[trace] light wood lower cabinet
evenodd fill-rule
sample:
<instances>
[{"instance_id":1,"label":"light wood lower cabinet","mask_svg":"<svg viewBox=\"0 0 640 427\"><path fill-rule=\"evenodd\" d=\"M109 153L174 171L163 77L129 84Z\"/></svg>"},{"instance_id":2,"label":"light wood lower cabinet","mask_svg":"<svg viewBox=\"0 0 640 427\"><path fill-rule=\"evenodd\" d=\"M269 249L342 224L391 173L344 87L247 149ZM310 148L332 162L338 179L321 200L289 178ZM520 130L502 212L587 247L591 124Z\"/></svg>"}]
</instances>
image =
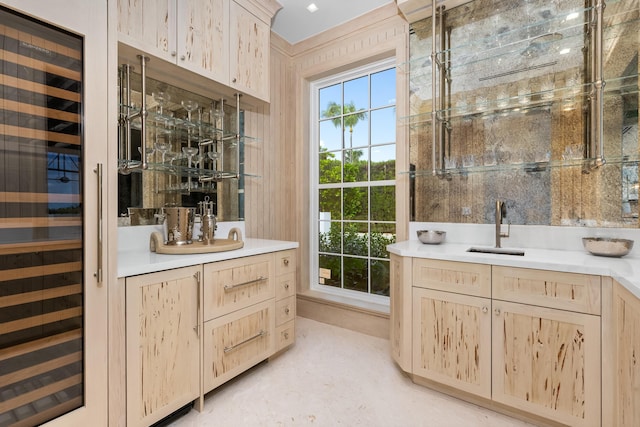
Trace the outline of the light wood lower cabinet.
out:
<instances>
[{"instance_id":1,"label":"light wood lower cabinet","mask_svg":"<svg viewBox=\"0 0 640 427\"><path fill-rule=\"evenodd\" d=\"M270 356L274 350L274 341L275 323L273 298L271 299L204 323L204 388L205 392L209 391L220 385Z\"/></svg>"},{"instance_id":2,"label":"light wood lower cabinet","mask_svg":"<svg viewBox=\"0 0 640 427\"><path fill-rule=\"evenodd\" d=\"M429 385L441 384L446 391L461 390L460 396L499 409L514 411L535 420L574 426L598 426L607 424L602 422L602 349L601 340L603 301L609 301L602 295L601 277L587 275L426 259L403 259L392 256L392 294L391 333L392 353L396 361L406 361L408 346L399 344L405 339L405 323L410 322L413 329L410 348L411 372L417 382ZM397 311L404 306L392 298L397 295L407 299L407 288L411 289L412 306L409 314Z\"/></svg>"},{"instance_id":3,"label":"light wood lower cabinet","mask_svg":"<svg viewBox=\"0 0 640 427\"><path fill-rule=\"evenodd\" d=\"M639 359L640 351L640 299L628 291L620 283L614 283L613 310L613 338L611 368L606 373L615 379L611 396L607 399L613 407L608 425L620 427L635 427L640 425L640 363Z\"/></svg>"},{"instance_id":4,"label":"light wood lower cabinet","mask_svg":"<svg viewBox=\"0 0 640 427\"><path fill-rule=\"evenodd\" d=\"M295 331L294 325L295 313L295 275L296 265L295 250L290 250L208 264L204 266L204 352L204 394L209 391L293 343Z\"/></svg>"},{"instance_id":5,"label":"light wood lower cabinet","mask_svg":"<svg viewBox=\"0 0 640 427\"><path fill-rule=\"evenodd\" d=\"M113 313L125 314L125 321L121 333L126 344L126 369L122 365L121 374L111 376L114 383L126 382L126 398L113 395L112 411L126 412L126 426L149 426L193 401L197 402L196 408L200 408L204 394L293 343L295 335L295 291L296 251L290 250L129 277L118 282L126 288L115 293Z\"/></svg>"},{"instance_id":6,"label":"light wood lower cabinet","mask_svg":"<svg viewBox=\"0 0 640 427\"><path fill-rule=\"evenodd\" d=\"M207 321L268 299L273 299L275 295L274 280L275 273L274 268L273 254L266 254L207 264L204 265L204 320Z\"/></svg>"},{"instance_id":7,"label":"light wood lower cabinet","mask_svg":"<svg viewBox=\"0 0 640 427\"><path fill-rule=\"evenodd\" d=\"M294 320L296 315L296 283L295 279L297 262L296 259L296 252L292 250L276 253L275 261L276 269L276 324L275 351L278 352L293 344L295 340L295 324Z\"/></svg>"},{"instance_id":8,"label":"light wood lower cabinet","mask_svg":"<svg viewBox=\"0 0 640 427\"><path fill-rule=\"evenodd\" d=\"M491 330L490 299L420 288L413 288L413 374L486 398L491 398L491 349L489 345L491 338Z\"/></svg>"},{"instance_id":9,"label":"light wood lower cabinet","mask_svg":"<svg viewBox=\"0 0 640 427\"><path fill-rule=\"evenodd\" d=\"M153 424L200 396L200 324L199 311L201 266L196 266L126 278L126 325L127 369L126 373L127 395L127 426L147 426Z\"/></svg>"},{"instance_id":10,"label":"light wood lower cabinet","mask_svg":"<svg viewBox=\"0 0 640 427\"><path fill-rule=\"evenodd\" d=\"M601 418L601 358L600 317L592 315L510 302L494 301L493 308L494 313L492 341L493 351L493 400L515 408L572 426L599 426Z\"/></svg>"}]
</instances>

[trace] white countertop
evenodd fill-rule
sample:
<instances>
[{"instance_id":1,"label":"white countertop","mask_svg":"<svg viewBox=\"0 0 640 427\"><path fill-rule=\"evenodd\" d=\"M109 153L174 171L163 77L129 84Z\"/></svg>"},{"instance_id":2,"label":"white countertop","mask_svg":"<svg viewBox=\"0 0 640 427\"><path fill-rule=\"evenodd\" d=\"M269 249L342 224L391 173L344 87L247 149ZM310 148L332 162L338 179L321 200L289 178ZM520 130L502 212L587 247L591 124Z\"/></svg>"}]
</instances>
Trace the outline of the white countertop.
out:
<instances>
[{"instance_id":1,"label":"white countertop","mask_svg":"<svg viewBox=\"0 0 640 427\"><path fill-rule=\"evenodd\" d=\"M244 248L223 252L200 254L170 255L154 253L149 250L149 240L152 232L163 230L157 226L140 226L138 227L119 227L118 272L118 277L125 277L206 263L226 260L297 248L300 245L296 242L248 238L243 238ZM226 237L229 228L220 223L215 237Z\"/></svg>"},{"instance_id":2,"label":"white countertop","mask_svg":"<svg viewBox=\"0 0 640 427\"><path fill-rule=\"evenodd\" d=\"M525 256L466 252L471 246L492 248L492 245L473 244L453 242L445 242L439 245L433 245L423 244L416 239L397 243L387 246L389 252L400 256L466 262L567 272L609 276L620 283L640 299L640 256L632 252L623 258L614 258L595 256L583 250L565 250L532 248L520 247L516 248L506 245L502 245L510 249L521 249L525 251Z\"/></svg>"}]
</instances>

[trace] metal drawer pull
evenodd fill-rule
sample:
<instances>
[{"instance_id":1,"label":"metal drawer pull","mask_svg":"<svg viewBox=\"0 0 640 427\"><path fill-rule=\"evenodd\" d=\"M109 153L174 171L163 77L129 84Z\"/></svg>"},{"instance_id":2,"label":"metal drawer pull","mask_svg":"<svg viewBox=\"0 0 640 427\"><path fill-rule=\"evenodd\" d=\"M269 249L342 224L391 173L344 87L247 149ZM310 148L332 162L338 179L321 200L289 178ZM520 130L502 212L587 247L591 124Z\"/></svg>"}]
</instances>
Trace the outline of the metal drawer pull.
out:
<instances>
[{"instance_id":1,"label":"metal drawer pull","mask_svg":"<svg viewBox=\"0 0 640 427\"><path fill-rule=\"evenodd\" d=\"M284 258L283 261L284 265L287 266L289 265L289 260L288 258Z\"/></svg>"},{"instance_id":2,"label":"metal drawer pull","mask_svg":"<svg viewBox=\"0 0 640 427\"><path fill-rule=\"evenodd\" d=\"M290 310L287 306L284 311L287 316L290 312Z\"/></svg>"},{"instance_id":3,"label":"metal drawer pull","mask_svg":"<svg viewBox=\"0 0 640 427\"><path fill-rule=\"evenodd\" d=\"M256 279L245 282L232 285L225 285L223 290L227 291L240 287L252 284L266 280L267 280L267 277L261 276Z\"/></svg>"},{"instance_id":4,"label":"metal drawer pull","mask_svg":"<svg viewBox=\"0 0 640 427\"><path fill-rule=\"evenodd\" d=\"M227 353L232 351L237 348L254 340L264 336L268 333L262 329L259 333L237 344L230 347L225 347L224 349L224 353Z\"/></svg>"}]
</instances>

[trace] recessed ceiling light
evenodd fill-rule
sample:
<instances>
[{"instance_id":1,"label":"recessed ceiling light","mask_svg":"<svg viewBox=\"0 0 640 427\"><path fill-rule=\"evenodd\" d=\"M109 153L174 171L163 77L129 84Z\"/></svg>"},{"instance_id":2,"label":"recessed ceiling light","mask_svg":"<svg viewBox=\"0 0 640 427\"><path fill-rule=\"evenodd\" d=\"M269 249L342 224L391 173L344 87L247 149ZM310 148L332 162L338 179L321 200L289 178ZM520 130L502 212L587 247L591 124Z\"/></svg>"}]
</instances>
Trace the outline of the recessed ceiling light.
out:
<instances>
[{"instance_id":1,"label":"recessed ceiling light","mask_svg":"<svg viewBox=\"0 0 640 427\"><path fill-rule=\"evenodd\" d=\"M318 10L318 8L315 3L312 3L307 6L307 10L312 13Z\"/></svg>"}]
</instances>

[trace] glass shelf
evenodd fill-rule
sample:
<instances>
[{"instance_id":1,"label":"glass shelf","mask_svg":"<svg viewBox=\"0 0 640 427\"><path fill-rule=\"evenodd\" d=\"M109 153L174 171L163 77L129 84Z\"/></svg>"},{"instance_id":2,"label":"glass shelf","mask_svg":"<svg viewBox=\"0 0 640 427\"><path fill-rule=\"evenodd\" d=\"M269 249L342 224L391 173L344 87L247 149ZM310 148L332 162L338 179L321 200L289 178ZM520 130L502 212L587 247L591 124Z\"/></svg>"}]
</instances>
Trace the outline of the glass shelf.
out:
<instances>
[{"instance_id":1,"label":"glass shelf","mask_svg":"<svg viewBox=\"0 0 640 427\"><path fill-rule=\"evenodd\" d=\"M459 175L464 176L471 174L495 172L516 171L522 171L530 173L544 172L551 169L568 168L578 168L581 170L588 171L597 159L587 159L579 158L577 159L566 159L536 162L528 162L508 164L486 165L481 165L469 167L450 168L440 169L436 170L435 175L442 177ZM609 167L634 166L640 164L640 156L626 156L624 157L609 157L605 158L605 163L600 167ZM402 175L408 175L415 177L434 176L433 170L417 170L415 171L403 171L398 173Z\"/></svg>"},{"instance_id":2,"label":"glass shelf","mask_svg":"<svg viewBox=\"0 0 640 427\"><path fill-rule=\"evenodd\" d=\"M208 122L200 121L190 121L185 118L179 118L169 115L162 115L155 112L148 112L146 123L146 129L162 135L173 135L180 140L185 141L189 139L197 144L208 143L215 141L226 143L235 143L238 139L243 143L251 143L262 142L258 138L242 135L238 136L234 131L219 129L215 125ZM140 130L140 125L139 108L121 105L122 114L127 114L134 119L130 121L132 129Z\"/></svg>"},{"instance_id":3,"label":"glass shelf","mask_svg":"<svg viewBox=\"0 0 640 427\"><path fill-rule=\"evenodd\" d=\"M447 57L455 58L453 70L459 68L465 69L477 62L490 62L492 68L496 66L496 61L507 56L520 55L527 57L537 56L544 57L549 56L563 49L584 46L583 29L585 17L593 8L562 7L562 1L552 5L536 14L527 10L528 5L521 5L518 1L515 6L489 18L493 20L490 26L496 30L489 33L478 31L469 31L457 33L455 26L451 38L455 40L455 47L435 52L441 62ZM509 23L500 20L514 13L527 13L531 16L552 16L546 19L537 19L524 25L509 29ZM430 54L412 58L408 63L401 64L399 68L404 71L411 72L421 68L426 64L431 64ZM480 28L487 23L480 20L476 25ZM456 20L464 20L464 17L457 16ZM430 32L430 27L424 30Z\"/></svg>"},{"instance_id":4,"label":"glass shelf","mask_svg":"<svg viewBox=\"0 0 640 427\"><path fill-rule=\"evenodd\" d=\"M526 113L531 110L543 108L558 108L566 110L570 110L579 99L588 100L593 86L591 83L577 85L530 93L502 98L492 92L492 98L486 97L480 100L476 99L477 103L458 102L456 106L448 109L437 111L438 120L453 122L457 120L463 120L479 118L490 118L496 115L503 115L515 113ZM631 94L640 94L640 74L605 80L604 93L605 100L608 96L618 97L620 93ZM431 124L432 116L431 111L416 114L399 118L400 122L413 128Z\"/></svg>"},{"instance_id":5,"label":"glass shelf","mask_svg":"<svg viewBox=\"0 0 640 427\"><path fill-rule=\"evenodd\" d=\"M159 172L182 178L195 178L194 183L195 181L204 182L218 182L229 179L238 179L241 177L260 178L259 175L248 173L237 173L233 171L224 171L194 167L190 167L183 162L187 162L186 157L182 157L171 163L155 163L151 162L147 163L147 168L145 171L140 167L141 163L139 160L128 160L120 159L118 163L122 166L129 165L129 172L141 173L146 171L149 172Z\"/></svg>"}]
</instances>

